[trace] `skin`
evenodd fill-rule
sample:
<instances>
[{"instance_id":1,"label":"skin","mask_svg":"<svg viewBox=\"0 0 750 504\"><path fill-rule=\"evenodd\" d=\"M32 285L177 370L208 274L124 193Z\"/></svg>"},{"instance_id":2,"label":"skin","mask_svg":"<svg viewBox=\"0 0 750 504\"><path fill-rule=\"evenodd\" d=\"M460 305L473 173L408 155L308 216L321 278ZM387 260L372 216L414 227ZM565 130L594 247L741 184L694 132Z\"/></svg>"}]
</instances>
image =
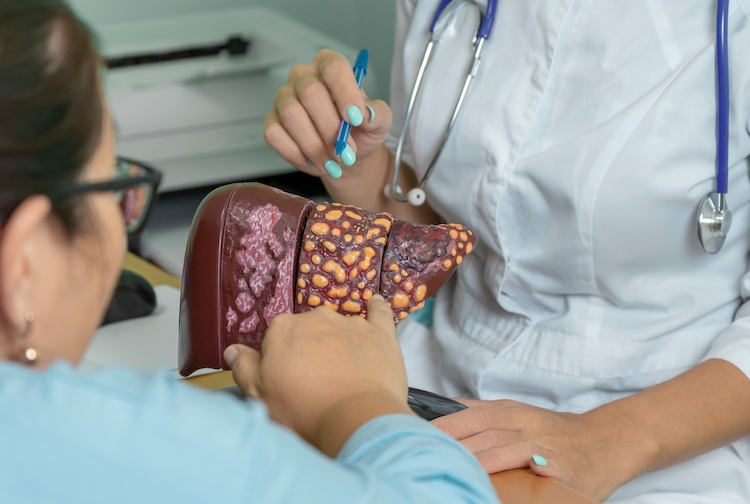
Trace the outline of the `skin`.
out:
<instances>
[{"instance_id":1,"label":"skin","mask_svg":"<svg viewBox=\"0 0 750 504\"><path fill-rule=\"evenodd\" d=\"M61 222L52 212L50 200L44 196L31 196L16 209L0 232L0 359L16 360L23 350L23 344L16 335L26 328L25 313L31 310L36 317L28 334L28 344L39 352L37 367L43 368L59 358L75 364L80 360L107 307L117 280L125 249L125 235L119 207L112 193L93 193L85 196L90 223L73 241L65 235ZM100 144L82 174L82 181L93 182L110 180L113 176L115 154L112 122L108 117L104 122Z\"/></svg>"},{"instance_id":2,"label":"skin","mask_svg":"<svg viewBox=\"0 0 750 504\"><path fill-rule=\"evenodd\" d=\"M408 414L406 376L390 308L379 296L374 296L368 305L369 319L347 318L324 308L302 315L286 315L275 318L264 344L264 357L247 347L235 346L227 350L227 361L231 363L235 380L250 396L266 401L273 418L294 429L325 453L334 457L352 433L369 420L388 414ZM27 344L41 354L35 368L41 370L60 358L75 365L80 361L104 314L118 279L125 250L125 232L121 212L112 192L86 193L85 200L91 220L88 226L72 239L65 235L61 224L51 210L51 202L44 196L30 196L14 212L0 231L0 360L17 361L25 348L18 336L27 328L25 314L32 310L36 319L27 334ZM94 182L111 180L114 172L115 148L112 121L107 111L99 146L82 173L81 181Z\"/></svg>"},{"instance_id":3,"label":"skin","mask_svg":"<svg viewBox=\"0 0 750 504\"><path fill-rule=\"evenodd\" d=\"M555 412L511 401L483 401L463 400L470 409L433 421L435 425L460 441L476 455L488 473L530 466L539 475L553 477L597 500L604 500L623 484L646 472L661 469L710 451L750 434L750 380L735 366L725 361L710 360L667 382L580 415ZM438 217L427 204L417 208L394 202L384 197L382 189L391 179L394 158L383 144L393 114L383 101L371 101L357 88L350 65L344 56L326 50L320 52L312 63L295 67L286 85L278 92L273 108L265 120L265 139L281 156L301 171L320 177L335 200L360 206L373 211L388 211L403 219L426 223L438 222ZM351 104L362 108L365 103L376 110L376 119L368 124L369 113L365 112L365 123L353 129L350 142L358 157L355 166L344 168L344 176L334 180L320 167L325 160L334 158L332 151L339 122ZM400 184L403 188L415 187L415 177L412 168L402 165ZM544 468L533 463L532 455L542 455L549 463ZM312 159L317 167L308 166L306 159Z\"/></svg>"}]
</instances>

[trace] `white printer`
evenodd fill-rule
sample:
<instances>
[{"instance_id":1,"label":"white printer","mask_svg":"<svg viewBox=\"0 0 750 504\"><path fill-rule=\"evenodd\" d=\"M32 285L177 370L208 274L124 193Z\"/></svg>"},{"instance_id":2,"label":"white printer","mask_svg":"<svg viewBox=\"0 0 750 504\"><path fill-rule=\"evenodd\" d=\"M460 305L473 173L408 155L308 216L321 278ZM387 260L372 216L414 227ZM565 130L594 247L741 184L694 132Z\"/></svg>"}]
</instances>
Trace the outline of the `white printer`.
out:
<instances>
[{"instance_id":1,"label":"white printer","mask_svg":"<svg viewBox=\"0 0 750 504\"><path fill-rule=\"evenodd\" d=\"M95 25L105 59L118 61L118 67L107 70L105 82L117 129L118 154L152 164L164 173L161 192L261 177L291 171L290 167L265 144L263 137L263 121L271 106L276 92L287 80L289 70L295 64L310 61L320 49L330 48L344 54L353 62L358 51L275 11L260 7L246 7L126 22ZM376 95L375 78L371 73L366 82L367 94Z\"/></svg>"}]
</instances>

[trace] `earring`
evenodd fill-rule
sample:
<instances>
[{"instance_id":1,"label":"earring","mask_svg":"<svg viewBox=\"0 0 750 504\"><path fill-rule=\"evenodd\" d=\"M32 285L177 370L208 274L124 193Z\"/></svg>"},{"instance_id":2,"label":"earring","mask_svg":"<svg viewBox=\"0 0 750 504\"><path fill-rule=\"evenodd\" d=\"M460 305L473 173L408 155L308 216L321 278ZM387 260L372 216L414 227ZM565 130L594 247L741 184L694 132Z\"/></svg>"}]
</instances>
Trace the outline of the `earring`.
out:
<instances>
[{"instance_id":1,"label":"earring","mask_svg":"<svg viewBox=\"0 0 750 504\"><path fill-rule=\"evenodd\" d=\"M27 323L25 329L20 333L15 336L21 340L25 348L20 358L20 362L26 365L33 365L38 359L39 355L37 350L28 346L28 336L32 328L35 317L34 313L31 311L26 311L25 318Z\"/></svg>"}]
</instances>

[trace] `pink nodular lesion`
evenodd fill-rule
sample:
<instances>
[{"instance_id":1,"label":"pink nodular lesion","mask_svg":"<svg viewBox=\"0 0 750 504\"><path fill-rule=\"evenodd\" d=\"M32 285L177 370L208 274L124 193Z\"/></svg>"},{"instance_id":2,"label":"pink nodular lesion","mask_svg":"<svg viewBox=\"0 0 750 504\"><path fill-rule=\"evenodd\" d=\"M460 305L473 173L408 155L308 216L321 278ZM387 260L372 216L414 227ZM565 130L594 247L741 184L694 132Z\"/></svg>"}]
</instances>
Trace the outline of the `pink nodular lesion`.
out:
<instances>
[{"instance_id":1,"label":"pink nodular lesion","mask_svg":"<svg viewBox=\"0 0 750 504\"><path fill-rule=\"evenodd\" d=\"M273 277L274 272L278 269L278 274L274 294L263 310L263 316L268 326L276 315L283 313L291 313L293 309L291 293L294 288L294 266L296 258L296 251L294 247L288 247L283 258L279 261L285 244L290 243L294 237L294 231L288 227L283 231L283 244L272 231L283 215L277 206L269 204L254 209L246 219L251 231L242 237L240 242L244 249L235 254L236 261L242 267L242 271L246 278L240 278L237 283L240 292L235 300L235 305L241 313L249 313L255 306L257 300ZM248 333L254 331L260 321L259 312L253 311L251 315L241 322L238 329L240 333ZM238 322L238 315L231 307L227 313L228 331Z\"/></svg>"},{"instance_id":2,"label":"pink nodular lesion","mask_svg":"<svg viewBox=\"0 0 750 504\"><path fill-rule=\"evenodd\" d=\"M245 292L243 291L236 297L235 304L241 313L249 313L255 304L255 298L252 297L249 292Z\"/></svg>"},{"instance_id":3,"label":"pink nodular lesion","mask_svg":"<svg viewBox=\"0 0 750 504\"><path fill-rule=\"evenodd\" d=\"M230 332L232 328L238 321L238 317L236 312L230 307L227 312L226 314L227 326L227 332Z\"/></svg>"},{"instance_id":4,"label":"pink nodular lesion","mask_svg":"<svg viewBox=\"0 0 750 504\"><path fill-rule=\"evenodd\" d=\"M271 281L273 273L276 268L276 259L281 255L282 245L278 240L272 229L280 219L282 214L278 207L270 204L253 209L247 220L251 232L243 236L240 242L246 249L236 253L236 260L243 269L243 273L249 276L249 287L255 296L259 297L266 285ZM270 256L267 251L267 245L275 257Z\"/></svg>"},{"instance_id":5,"label":"pink nodular lesion","mask_svg":"<svg viewBox=\"0 0 750 504\"><path fill-rule=\"evenodd\" d=\"M278 272L278 277L273 297L264 310L264 319L269 326L276 315L293 312L292 300L294 264L296 256L296 251L293 247L289 247L286 254L279 265Z\"/></svg>"},{"instance_id":6,"label":"pink nodular lesion","mask_svg":"<svg viewBox=\"0 0 750 504\"><path fill-rule=\"evenodd\" d=\"M258 316L257 312L253 312L251 316L242 321L239 328L239 333L247 333L251 332L255 330L260 320Z\"/></svg>"}]
</instances>

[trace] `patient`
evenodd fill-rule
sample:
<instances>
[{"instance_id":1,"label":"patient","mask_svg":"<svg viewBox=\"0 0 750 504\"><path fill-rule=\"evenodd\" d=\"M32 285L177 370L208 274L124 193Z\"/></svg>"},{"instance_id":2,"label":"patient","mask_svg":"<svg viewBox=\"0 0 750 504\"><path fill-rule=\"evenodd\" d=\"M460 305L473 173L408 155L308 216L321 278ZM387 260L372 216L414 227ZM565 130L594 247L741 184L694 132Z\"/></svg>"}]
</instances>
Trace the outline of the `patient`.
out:
<instances>
[{"instance_id":1,"label":"patient","mask_svg":"<svg viewBox=\"0 0 750 504\"><path fill-rule=\"evenodd\" d=\"M265 340L262 356L247 347L230 347L225 354L238 384L255 400L245 401L193 389L164 374L145 375L119 367L84 376L74 369L101 320L118 277L125 246L123 218L119 203L124 191L140 180L127 171L115 175L113 126L100 81L101 63L89 34L61 0L0 0L0 455L0 502L111 503L138 502L289 502L302 503L373 502L497 502L492 489L479 464L461 446L411 414L406 403L406 377L390 310L381 298L371 298L368 319L346 318L324 308L302 315L282 315L273 322Z\"/></svg>"}]
</instances>

